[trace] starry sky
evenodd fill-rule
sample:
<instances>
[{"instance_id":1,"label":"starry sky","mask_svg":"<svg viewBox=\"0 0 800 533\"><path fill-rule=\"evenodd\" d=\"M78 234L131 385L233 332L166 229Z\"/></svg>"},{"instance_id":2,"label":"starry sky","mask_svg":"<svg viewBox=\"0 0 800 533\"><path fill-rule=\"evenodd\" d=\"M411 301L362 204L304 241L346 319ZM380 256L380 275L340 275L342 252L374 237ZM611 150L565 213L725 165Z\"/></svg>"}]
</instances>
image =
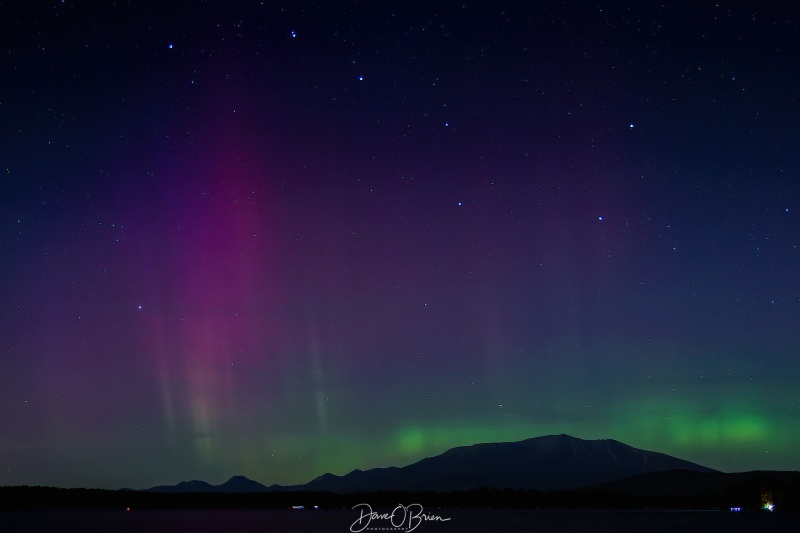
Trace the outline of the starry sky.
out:
<instances>
[{"instance_id":1,"label":"starry sky","mask_svg":"<svg viewBox=\"0 0 800 533\"><path fill-rule=\"evenodd\" d=\"M352 2L38 0L0 3L0 484L138 488L190 479L219 483L238 473L267 484L304 483L323 473L407 464L456 446L564 433L583 438L610 438L724 470L800 469L800 128L800 8L785 2L500 1Z\"/></svg>"}]
</instances>

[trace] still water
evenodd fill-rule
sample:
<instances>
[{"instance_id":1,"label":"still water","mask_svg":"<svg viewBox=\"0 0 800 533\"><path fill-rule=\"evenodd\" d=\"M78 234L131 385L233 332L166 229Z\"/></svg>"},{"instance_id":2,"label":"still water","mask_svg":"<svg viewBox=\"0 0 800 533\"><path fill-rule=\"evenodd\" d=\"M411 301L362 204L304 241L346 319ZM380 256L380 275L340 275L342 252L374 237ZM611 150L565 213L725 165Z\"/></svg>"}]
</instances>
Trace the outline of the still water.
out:
<instances>
[{"instance_id":1,"label":"still water","mask_svg":"<svg viewBox=\"0 0 800 533\"><path fill-rule=\"evenodd\" d=\"M426 520L403 520L399 513L395 513L395 528L387 516L392 510L375 510L375 516L349 509L345 510L294 511L270 510L177 510L85 511L0 511L0 533L141 533L160 532L183 533L246 533L290 532L305 533L328 532L344 533L362 531L366 533L407 532L413 527L414 533L533 532L579 532L606 533L675 532L684 533L703 532L800 531L800 515L785 513L751 512L736 513L713 511L565 511L425 509Z\"/></svg>"}]
</instances>

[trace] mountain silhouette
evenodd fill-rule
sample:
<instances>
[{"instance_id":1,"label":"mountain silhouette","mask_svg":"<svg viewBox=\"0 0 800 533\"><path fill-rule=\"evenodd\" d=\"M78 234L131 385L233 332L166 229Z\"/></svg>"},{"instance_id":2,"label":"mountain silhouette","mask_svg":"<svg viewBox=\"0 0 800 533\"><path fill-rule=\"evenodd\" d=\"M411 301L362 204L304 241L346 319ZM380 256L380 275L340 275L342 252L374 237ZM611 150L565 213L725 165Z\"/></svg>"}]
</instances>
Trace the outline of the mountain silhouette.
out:
<instances>
[{"instance_id":1,"label":"mountain silhouette","mask_svg":"<svg viewBox=\"0 0 800 533\"><path fill-rule=\"evenodd\" d=\"M325 474L306 484L291 488L346 493L385 490L425 491L450 491L480 488L503 488L548 491L570 489L600 484L648 473L672 470L685 470L701 472L716 472L712 469L660 453L638 449L614 440L583 440L562 434L528 439L517 442L480 444L454 448L438 456L427 458L405 467L378 468L366 471L356 470L344 476Z\"/></svg>"},{"instance_id":2,"label":"mountain silhouette","mask_svg":"<svg viewBox=\"0 0 800 533\"><path fill-rule=\"evenodd\" d=\"M203 492L232 493L288 491L323 491L341 494L390 490L443 492L487 488L551 491L571 489L598 485L645 474L675 470L702 472L717 472L712 469L664 454L635 448L614 440L583 440L563 434L533 438L516 442L478 444L450 449L440 455L423 459L409 466L355 470L343 476L325 474L303 485L283 486L276 485L266 486L241 476L235 476L222 485L213 485L200 481L183 482L175 486L162 486L145 489L149 492Z\"/></svg>"},{"instance_id":3,"label":"mountain silhouette","mask_svg":"<svg viewBox=\"0 0 800 533\"><path fill-rule=\"evenodd\" d=\"M233 476L223 484L216 487L217 491L215 492L236 493L264 492L268 489L262 484L242 476Z\"/></svg>"},{"instance_id":4,"label":"mountain silhouette","mask_svg":"<svg viewBox=\"0 0 800 533\"><path fill-rule=\"evenodd\" d=\"M212 485L206 482L197 480L189 481L185 481L173 486L168 485L158 486L143 490L146 492L171 493L242 493L265 492L268 490L266 486L242 476L234 476L221 485Z\"/></svg>"}]
</instances>

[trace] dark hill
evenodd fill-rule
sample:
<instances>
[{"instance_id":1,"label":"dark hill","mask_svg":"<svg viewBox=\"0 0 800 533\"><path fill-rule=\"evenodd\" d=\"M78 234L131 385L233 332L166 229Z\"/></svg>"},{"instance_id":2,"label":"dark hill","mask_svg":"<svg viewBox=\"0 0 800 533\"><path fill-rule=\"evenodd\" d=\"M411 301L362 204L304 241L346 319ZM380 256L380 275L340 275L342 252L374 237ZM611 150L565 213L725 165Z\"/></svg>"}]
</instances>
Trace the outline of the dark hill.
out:
<instances>
[{"instance_id":1,"label":"dark hill","mask_svg":"<svg viewBox=\"0 0 800 533\"><path fill-rule=\"evenodd\" d=\"M241 476L235 476L222 485L213 485L200 481L183 482L175 486L159 486L145 490L149 492L176 493L200 492L215 493L246 493L288 491L322 491L343 494L380 491L435 491L439 492L460 491L484 488L548 491L565 490L597 485L640 475L675 470L698 472L716 472L709 468L660 453L637 449L614 440L584 440L565 435L553 435L515 442L479 444L451 449L438 456L430 457L401 468L396 467L355 470L344 476L325 474L304 485L288 486L273 485L269 487Z\"/></svg>"},{"instance_id":2,"label":"dark hill","mask_svg":"<svg viewBox=\"0 0 800 533\"><path fill-rule=\"evenodd\" d=\"M224 483L220 485L212 485L203 481L185 481L173 486L157 486L143 490L146 492L171 493L244 493L263 492L267 491L267 487L255 481L249 479L243 476L234 476Z\"/></svg>"},{"instance_id":3,"label":"dark hill","mask_svg":"<svg viewBox=\"0 0 800 533\"><path fill-rule=\"evenodd\" d=\"M339 493L365 492L383 490L422 491L445 491L468 490L482 487L548 491L569 489L599 484L648 473L679 469L700 472L715 472L711 469L660 453L637 449L613 440L584 440L565 435L533 438L517 442L482 444L454 448L438 456L427 458L405 467L378 468L365 471L356 470L344 476L324 475L304 485L282 488L292 490L309 490Z\"/></svg>"}]
</instances>

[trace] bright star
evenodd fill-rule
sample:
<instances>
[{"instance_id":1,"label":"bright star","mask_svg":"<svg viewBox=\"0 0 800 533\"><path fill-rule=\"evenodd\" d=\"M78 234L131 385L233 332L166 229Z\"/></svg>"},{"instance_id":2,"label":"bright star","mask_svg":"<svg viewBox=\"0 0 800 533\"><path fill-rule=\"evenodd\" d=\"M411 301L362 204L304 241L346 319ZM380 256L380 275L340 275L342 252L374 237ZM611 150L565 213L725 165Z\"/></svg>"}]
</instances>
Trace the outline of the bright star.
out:
<instances>
[{"instance_id":1,"label":"bright star","mask_svg":"<svg viewBox=\"0 0 800 533\"><path fill-rule=\"evenodd\" d=\"M291 36L292 38L296 38L297 35L295 30L291 30Z\"/></svg>"},{"instance_id":2,"label":"bright star","mask_svg":"<svg viewBox=\"0 0 800 533\"><path fill-rule=\"evenodd\" d=\"M604 219L604 218L602 215L598 217L599 222L600 221L603 221Z\"/></svg>"},{"instance_id":3,"label":"bright star","mask_svg":"<svg viewBox=\"0 0 800 533\"><path fill-rule=\"evenodd\" d=\"M359 78L358 76L359 81L363 81L364 80L364 76L363 75L359 75Z\"/></svg>"},{"instance_id":4,"label":"bright star","mask_svg":"<svg viewBox=\"0 0 800 533\"><path fill-rule=\"evenodd\" d=\"M634 123L630 123L629 127L632 129L635 127Z\"/></svg>"},{"instance_id":5,"label":"bright star","mask_svg":"<svg viewBox=\"0 0 800 533\"><path fill-rule=\"evenodd\" d=\"M169 49L173 49L173 43L169 43L168 46Z\"/></svg>"}]
</instances>

